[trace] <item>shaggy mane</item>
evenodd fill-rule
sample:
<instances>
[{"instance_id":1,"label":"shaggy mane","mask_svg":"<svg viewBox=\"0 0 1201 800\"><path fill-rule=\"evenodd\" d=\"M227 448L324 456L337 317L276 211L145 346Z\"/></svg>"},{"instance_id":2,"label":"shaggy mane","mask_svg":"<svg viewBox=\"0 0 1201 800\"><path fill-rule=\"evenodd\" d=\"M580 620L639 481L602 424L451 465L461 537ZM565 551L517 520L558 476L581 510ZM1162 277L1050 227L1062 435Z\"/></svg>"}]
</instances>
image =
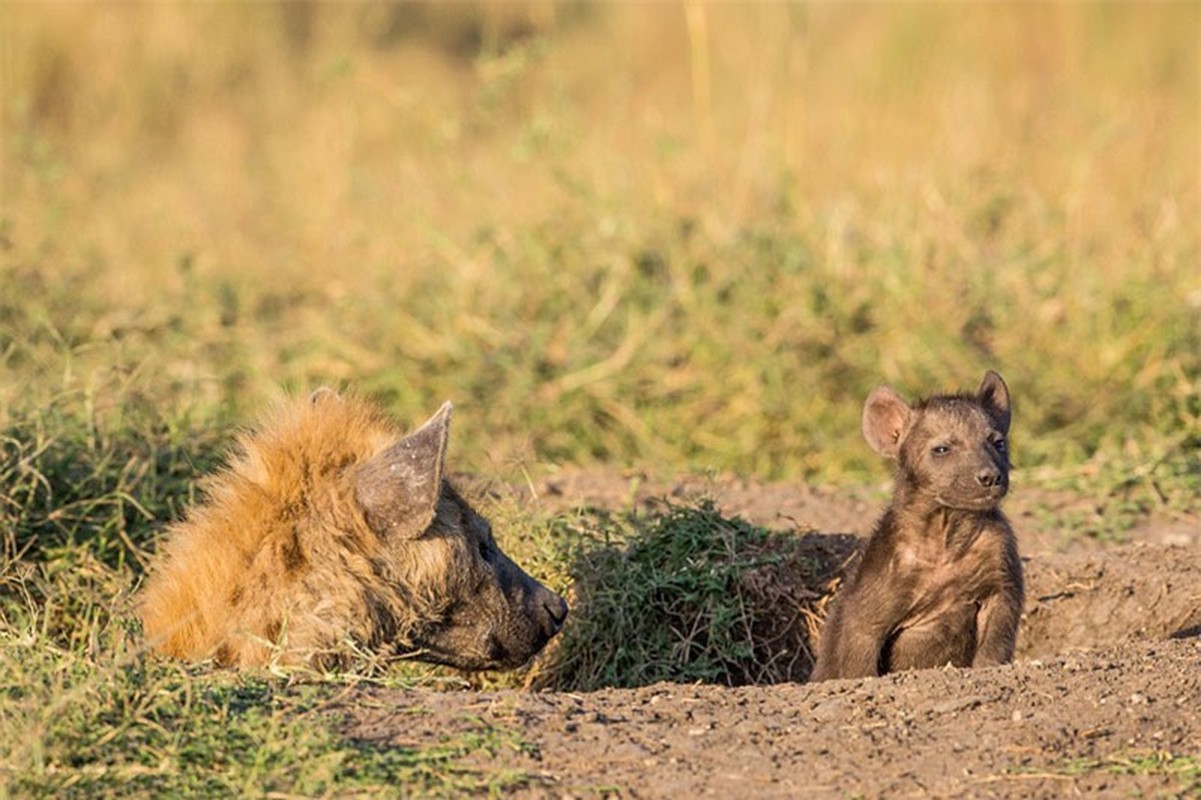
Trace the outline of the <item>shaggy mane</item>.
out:
<instances>
[{"instance_id":1,"label":"shaggy mane","mask_svg":"<svg viewBox=\"0 0 1201 800\"><path fill-rule=\"evenodd\" d=\"M359 399L317 396L278 403L253 430L241 436L227 466L204 482L205 500L166 532L157 568L152 571L139 604L147 640L166 655L191 658L213 657L226 662L254 660L285 634L292 617L301 612L286 584L310 574L310 558L349 559L363 583L372 583L369 562L381 544L363 522L355 504L349 476L355 466L366 461L403 435L375 406ZM243 646L232 643L240 632Z\"/></svg>"}]
</instances>

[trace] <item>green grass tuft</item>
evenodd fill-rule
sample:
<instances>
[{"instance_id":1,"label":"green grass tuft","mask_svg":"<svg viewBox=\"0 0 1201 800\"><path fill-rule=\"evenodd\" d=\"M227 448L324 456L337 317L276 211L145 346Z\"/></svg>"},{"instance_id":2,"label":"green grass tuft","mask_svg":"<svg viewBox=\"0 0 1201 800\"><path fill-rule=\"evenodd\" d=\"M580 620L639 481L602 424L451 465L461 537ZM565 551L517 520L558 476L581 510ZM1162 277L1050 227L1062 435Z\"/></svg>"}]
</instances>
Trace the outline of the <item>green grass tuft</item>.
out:
<instances>
[{"instance_id":1,"label":"green grass tuft","mask_svg":"<svg viewBox=\"0 0 1201 800\"><path fill-rule=\"evenodd\" d=\"M467 766L463 759L478 753L499 753L522 744L514 733L486 725L419 745L379 747L347 739L338 732L337 701L356 678L295 673L288 676L214 671L207 665L188 667L143 657L126 609L106 620L89 617L74 620L80 634L70 646L56 646L44 632L45 605L19 602L6 593L0 601L0 684L5 691L0 712L0 795L18 797L85 797L156 796L190 797L286 795L313 796L471 796L525 783L520 773ZM91 595L80 603L101 604L101 599Z\"/></svg>"},{"instance_id":2,"label":"green grass tuft","mask_svg":"<svg viewBox=\"0 0 1201 800\"><path fill-rule=\"evenodd\" d=\"M1054 765L1048 770L1031 768L1030 772L1043 772L1071 776L1082 776L1100 773L1107 774L1163 777L1177 784L1169 791L1159 796L1184 797L1201 797L1201 761L1197 756L1161 751L1112 753L1106 756L1069 759Z\"/></svg>"},{"instance_id":3,"label":"green grass tuft","mask_svg":"<svg viewBox=\"0 0 1201 800\"><path fill-rule=\"evenodd\" d=\"M287 795L312 796L470 796L524 784L526 777L510 770L489 771L464 765L463 759L474 754L498 754L521 743L512 732L487 727L414 746L378 746L346 739L336 729L337 716L327 709L345 687L310 677L309 681L192 671L138 661L121 667L98 668L79 665L50 692L8 698L11 710L0 723L7 744L0 754L0 776L14 797L174 796L189 797ZM40 667L7 646L5 682L26 683L19 670Z\"/></svg>"},{"instance_id":4,"label":"green grass tuft","mask_svg":"<svg viewBox=\"0 0 1201 800\"><path fill-rule=\"evenodd\" d=\"M808 644L833 580L853 549L851 537L782 535L721 515L710 502L694 506L668 506L661 512L618 519L605 514L575 530L565 521L564 536L579 543L574 562L573 615L560 640L536 671L533 683L562 690L590 690L607 686L632 687L660 681L717 683L727 685L805 680L814 661Z\"/></svg>"},{"instance_id":5,"label":"green grass tuft","mask_svg":"<svg viewBox=\"0 0 1201 800\"><path fill-rule=\"evenodd\" d=\"M130 598L158 532L195 499L198 477L220 460L229 432L193 428L185 418L168 421L152 408L131 402L118 414L82 415L68 397L30 416L12 417L0 443L0 676L0 796L43 797L326 795L349 796L470 796L524 783L522 774L463 766L464 757L521 745L511 732L487 727L418 746L382 748L347 740L339 734L330 707L346 686L366 678L401 685L443 686L448 678L428 668L396 668L389 675L366 663L362 675L324 676L303 672L280 676L213 671L210 665L186 667L146 656Z\"/></svg>"}]
</instances>

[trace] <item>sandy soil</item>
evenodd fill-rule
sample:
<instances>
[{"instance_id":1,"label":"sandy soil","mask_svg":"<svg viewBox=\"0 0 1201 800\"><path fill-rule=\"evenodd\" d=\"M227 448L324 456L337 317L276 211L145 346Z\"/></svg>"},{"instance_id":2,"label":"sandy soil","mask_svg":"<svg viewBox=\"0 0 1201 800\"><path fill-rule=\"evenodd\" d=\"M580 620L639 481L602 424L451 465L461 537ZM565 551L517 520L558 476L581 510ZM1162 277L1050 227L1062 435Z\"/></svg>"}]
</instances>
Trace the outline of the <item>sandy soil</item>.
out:
<instances>
[{"instance_id":1,"label":"sandy soil","mask_svg":"<svg viewBox=\"0 0 1201 800\"><path fill-rule=\"evenodd\" d=\"M609 689L587 694L362 690L343 707L348 734L383 746L428 743L448 733L490 726L516 731L524 745L471 763L482 772L519 770L530 777L516 797L1062 797L1201 796L1201 519L1148 517L1119 546L1069 539L1037 523L1036 509L1085 503L1075 496L1018 496L1006 506L1020 533L1027 574L1027 606L1015 664L986 670L931 670L864 680L740 687L659 684L633 689ZM838 493L795 485L697 479L658 481L643 476L581 471L556 477L534 487L536 502L551 509L587 505L609 508L654 503L656 497L713 496L724 511L776 529L864 534L886 498L882 492Z\"/></svg>"}]
</instances>

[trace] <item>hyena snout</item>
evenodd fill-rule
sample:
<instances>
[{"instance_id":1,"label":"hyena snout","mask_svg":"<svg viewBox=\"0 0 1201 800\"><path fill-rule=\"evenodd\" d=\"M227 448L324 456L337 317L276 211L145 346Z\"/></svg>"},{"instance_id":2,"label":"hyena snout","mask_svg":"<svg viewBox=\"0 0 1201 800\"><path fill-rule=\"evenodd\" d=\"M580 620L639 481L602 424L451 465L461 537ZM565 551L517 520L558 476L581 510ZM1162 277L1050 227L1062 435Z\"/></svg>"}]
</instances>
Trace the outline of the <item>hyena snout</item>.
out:
<instances>
[{"instance_id":1,"label":"hyena snout","mask_svg":"<svg viewBox=\"0 0 1201 800\"><path fill-rule=\"evenodd\" d=\"M547 588L498 550L493 550L487 558L494 581L490 586L476 591L472 597L461 597L449 619L423 637L422 645L438 655L438 660L463 669L510 669L520 667L540 652L562 629L568 613L567 603L561 596Z\"/></svg>"},{"instance_id":2,"label":"hyena snout","mask_svg":"<svg viewBox=\"0 0 1201 800\"><path fill-rule=\"evenodd\" d=\"M527 632L525 646L531 656L562 630L568 613L568 606L564 598L548 588L513 564L512 569L520 598L515 605L514 612L524 619L522 626Z\"/></svg>"},{"instance_id":3,"label":"hyena snout","mask_svg":"<svg viewBox=\"0 0 1201 800\"><path fill-rule=\"evenodd\" d=\"M977 482L984 488L1002 488L1006 482L1006 478L1002 471L995 467L986 467L979 470L976 475Z\"/></svg>"},{"instance_id":4,"label":"hyena snout","mask_svg":"<svg viewBox=\"0 0 1201 800\"><path fill-rule=\"evenodd\" d=\"M534 616L547 640L558 634L562 629L568 613L568 607L566 601L556 593L539 584L532 599L532 604L535 610Z\"/></svg>"},{"instance_id":5,"label":"hyena snout","mask_svg":"<svg viewBox=\"0 0 1201 800\"><path fill-rule=\"evenodd\" d=\"M423 650L423 658L467 670L515 669L523 665L536 655L561 631L568 612L567 604L562 597L545 587L510 562L497 571L497 581L455 601L444 618L421 632L414 642Z\"/></svg>"}]
</instances>

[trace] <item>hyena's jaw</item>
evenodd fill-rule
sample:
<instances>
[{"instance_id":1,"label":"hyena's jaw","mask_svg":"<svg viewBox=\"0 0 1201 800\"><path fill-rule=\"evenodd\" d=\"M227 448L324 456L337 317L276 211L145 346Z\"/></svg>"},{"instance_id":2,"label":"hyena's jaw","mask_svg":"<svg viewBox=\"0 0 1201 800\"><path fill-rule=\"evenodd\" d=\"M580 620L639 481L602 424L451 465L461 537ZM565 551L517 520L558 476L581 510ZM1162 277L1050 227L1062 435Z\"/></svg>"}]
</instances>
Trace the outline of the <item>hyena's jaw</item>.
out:
<instances>
[{"instance_id":1,"label":"hyena's jaw","mask_svg":"<svg viewBox=\"0 0 1201 800\"><path fill-rule=\"evenodd\" d=\"M941 506L953 511L986 512L998 509L1007 492L1002 490L974 496L964 496L960 495L950 496L943 494L935 495L935 501Z\"/></svg>"}]
</instances>

